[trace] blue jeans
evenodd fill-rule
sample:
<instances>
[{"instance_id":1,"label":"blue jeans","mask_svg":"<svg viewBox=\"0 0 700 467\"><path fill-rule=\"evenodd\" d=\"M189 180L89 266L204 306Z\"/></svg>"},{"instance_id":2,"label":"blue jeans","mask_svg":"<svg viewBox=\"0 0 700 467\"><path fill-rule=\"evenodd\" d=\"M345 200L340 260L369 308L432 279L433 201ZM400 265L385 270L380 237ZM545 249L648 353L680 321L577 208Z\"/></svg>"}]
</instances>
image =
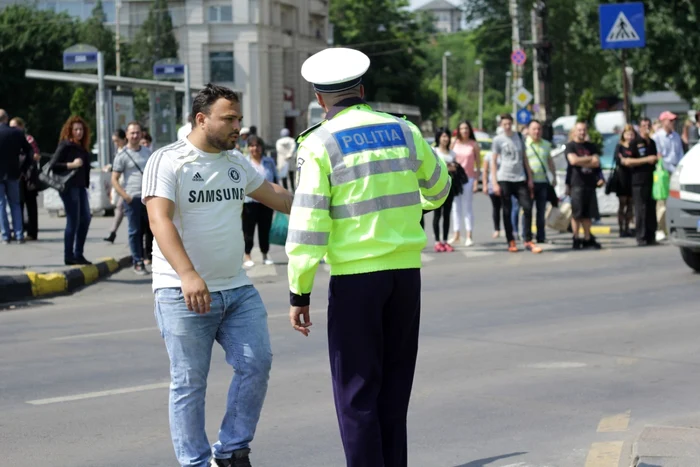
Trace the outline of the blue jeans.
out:
<instances>
[{"instance_id":1,"label":"blue jeans","mask_svg":"<svg viewBox=\"0 0 700 467\"><path fill-rule=\"evenodd\" d=\"M155 315L169 355L171 377L169 407L171 435L177 459L182 467L208 467L212 456L223 459L230 458L235 450L248 447L254 436L267 389L272 357L265 307L256 289L249 285L212 293L211 311L206 314L197 314L187 309L181 289L177 288L158 289L155 294ZM219 440L211 447L205 431L205 395L214 339L224 348L226 360L235 370L228 392L227 408L219 432Z\"/></svg>"},{"instance_id":2,"label":"blue jeans","mask_svg":"<svg viewBox=\"0 0 700 467\"><path fill-rule=\"evenodd\" d=\"M519 223L518 221L520 217L520 205L517 196L513 195L511 198L512 205L511 218L511 223L514 235L519 235ZM525 230L523 225L523 231Z\"/></svg>"},{"instance_id":3,"label":"blue jeans","mask_svg":"<svg viewBox=\"0 0 700 467\"><path fill-rule=\"evenodd\" d=\"M143 251L142 230L141 226L144 207L142 204L140 197L134 197L129 205L124 201L124 209L128 222L128 238L130 249L132 256L132 261L134 265L143 261Z\"/></svg>"},{"instance_id":4,"label":"blue jeans","mask_svg":"<svg viewBox=\"0 0 700 467\"><path fill-rule=\"evenodd\" d=\"M536 225L537 229L536 238L538 243L545 243L545 232L546 228L545 223L545 215L548 198L548 190L549 184L536 182L534 185L534 190L536 214Z\"/></svg>"},{"instance_id":5,"label":"blue jeans","mask_svg":"<svg viewBox=\"0 0 700 467\"><path fill-rule=\"evenodd\" d=\"M7 204L9 204L12 220L12 226L15 233L15 239L19 241L23 239L23 227L22 212L20 202L20 189L19 180L5 180L0 182L0 227L3 240L10 240L11 234L8 216L7 215Z\"/></svg>"},{"instance_id":6,"label":"blue jeans","mask_svg":"<svg viewBox=\"0 0 700 467\"><path fill-rule=\"evenodd\" d=\"M91 219L91 214L88 197L88 192L86 188L70 187L60 193L67 219L64 237L64 255L65 259L72 259L82 257L84 252L84 246L88 232Z\"/></svg>"}]
</instances>

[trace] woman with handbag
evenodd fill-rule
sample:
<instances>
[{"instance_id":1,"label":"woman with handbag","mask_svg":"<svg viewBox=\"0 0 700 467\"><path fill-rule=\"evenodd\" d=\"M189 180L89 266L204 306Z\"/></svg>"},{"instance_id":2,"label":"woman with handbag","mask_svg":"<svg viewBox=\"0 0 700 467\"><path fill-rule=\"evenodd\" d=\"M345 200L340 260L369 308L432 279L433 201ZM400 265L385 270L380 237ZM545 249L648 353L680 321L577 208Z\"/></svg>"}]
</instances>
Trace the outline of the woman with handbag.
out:
<instances>
[{"instance_id":1,"label":"woman with handbag","mask_svg":"<svg viewBox=\"0 0 700 467\"><path fill-rule=\"evenodd\" d=\"M93 264L84 257L84 247L91 220L91 212L89 204L88 189L90 181L90 168L91 156L89 151L90 137L90 130L84 120L77 116L72 116L66 121L61 130L58 147L49 164L49 170L62 179L64 187L59 192L67 218L64 236L64 261L66 265L80 265Z\"/></svg>"},{"instance_id":2,"label":"woman with handbag","mask_svg":"<svg viewBox=\"0 0 700 467\"><path fill-rule=\"evenodd\" d=\"M636 145L637 135L633 125L627 124L624 128L619 142L615 151L615 159L616 167L611 177L615 177L612 181L614 191L617 195L619 202L618 216L619 232L619 237L631 237L632 235L629 228L629 224L634 217L632 193L632 173L629 168L621 163L624 158L639 158L638 150Z\"/></svg>"},{"instance_id":3,"label":"woman with handbag","mask_svg":"<svg viewBox=\"0 0 700 467\"><path fill-rule=\"evenodd\" d=\"M454 235L448 244L454 244L460 241L460 234L463 229L466 235L465 246L473 246L472 232L474 227L473 202L473 194L477 191L480 166L480 146L476 140L472 125L469 121L464 121L459 124L456 138L451 144L451 148L455 155L455 162L461 166L466 174L468 181L463 184L462 193L455 196L452 210Z\"/></svg>"},{"instance_id":4,"label":"woman with handbag","mask_svg":"<svg viewBox=\"0 0 700 467\"><path fill-rule=\"evenodd\" d=\"M456 156L454 152L449 149L450 143L450 131L446 128L439 128L436 133L434 150L435 154L445 162L452 180L451 189L443 205L433 211L433 227L435 238L434 252L453 252L454 248L447 242L448 233L450 225L450 219L453 202L456 196L460 196L468 181L467 176L462 167L456 163ZM440 230L441 216L443 227L442 238L440 235Z\"/></svg>"}]
</instances>

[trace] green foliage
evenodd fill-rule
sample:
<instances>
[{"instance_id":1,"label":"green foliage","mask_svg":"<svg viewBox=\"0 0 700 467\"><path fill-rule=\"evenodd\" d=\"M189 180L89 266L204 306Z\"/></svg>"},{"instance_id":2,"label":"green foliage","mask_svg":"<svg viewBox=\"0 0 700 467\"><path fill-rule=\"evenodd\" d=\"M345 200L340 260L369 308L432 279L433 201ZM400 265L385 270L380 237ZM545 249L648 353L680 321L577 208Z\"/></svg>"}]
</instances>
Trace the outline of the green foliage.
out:
<instances>
[{"instance_id":1,"label":"green foliage","mask_svg":"<svg viewBox=\"0 0 700 467\"><path fill-rule=\"evenodd\" d=\"M131 58L128 68L129 76L144 78L153 78L153 66L157 60L168 58L176 58L178 53L178 44L173 32L172 21L166 0L154 0L150 9L146 20L136 34L132 45L128 54Z\"/></svg>"},{"instance_id":2,"label":"green foliage","mask_svg":"<svg viewBox=\"0 0 700 467\"><path fill-rule=\"evenodd\" d=\"M92 11L92 15L79 25L79 42L91 45L95 47L103 53L105 64L105 74L114 74L116 69L115 46L114 36L113 32L106 28L104 24L106 17L103 6L102 1L98 0Z\"/></svg>"},{"instance_id":3,"label":"green foliage","mask_svg":"<svg viewBox=\"0 0 700 467\"><path fill-rule=\"evenodd\" d=\"M582 122L586 122L588 125L588 132L591 143L595 144L598 148L602 148L602 136L595 128L594 121L596 112L595 107L595 100L593 92L591 89L586 89L581 96L577 113L577 121Z\"/></svg>"},{"instance_id":4,"label":"green foliage","mask_svg":"<svg viewBox=\"0 0 700 467\"><path fill-rule=\"evenodd\" d=\"M73 85L25 78L25 69L62 70L62 53L68 47L78 42L78 23L65 14L57 14L47 11L41 11L27 5L9 5L0 12L0 66L0 93L3 97L1 106L12 116L19 116L27 120L28 130L36 139L43 152L53 151L57 144L61 127L70 114L69 106L74 87Z\"/></svg>"},{"instance_id":5,"label":"green foliage","mask_svg":"<svg viewBox=\"0 0 700 467\"><path fill-rule=\"evenodd\" d=\"M96 109L96 93L97 87L85 85L75 88L69 104L70 114L79 116L85 120L91 129L91 143L93 143L97 140Z\"/></svg>"}]
</instances>

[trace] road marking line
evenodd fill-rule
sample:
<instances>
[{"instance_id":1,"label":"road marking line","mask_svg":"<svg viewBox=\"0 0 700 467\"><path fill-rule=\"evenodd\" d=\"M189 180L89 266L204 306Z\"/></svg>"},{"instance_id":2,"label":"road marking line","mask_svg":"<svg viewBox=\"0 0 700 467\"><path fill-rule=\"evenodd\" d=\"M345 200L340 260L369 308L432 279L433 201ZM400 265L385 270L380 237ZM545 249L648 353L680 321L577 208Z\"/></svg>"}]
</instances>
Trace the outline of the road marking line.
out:
<instances>
[{"instance_id":1,"label":"road marking line","mask_svg":"<svg viewBox=\"0 0 700 467\"><path fill-rule=\"evenodd\" d=\"M97 333L83 334L73 335L61 337L57 337L50 339L53 341L60 341L81 339L88 338L102 337L114 335L134 333L159 330L157 327L147 327L143 328L130 329Z\"/></svg>"},{"instance_id":2,"label":"road marking line","mask_svg":"<svg viewBox=\"0 0 700 467\"><path fill-rule=\"evenodd\" d=\"M627 431L629 424L631 411L627 410L629 411L622 413L607 417L602 418L597 428L597 432L601 433L608 432L622 432Z\"/></svg>"},{"instance_id":3,"label":"road marking line","mask_svg":"<svg viewBox=\"0 0 700 467\"><path fill-rule=\"evenodd\" d=\"M253 278L265 277L278 275L277 271L274 265L259 265L246 270L248 277Z\"/></svg>"},{"instance_id":4,"label":"road marking line","mask_svg":"<svg viewBox=\"0 0 700 467\"><path fill-rule=\"evenodd\" d=\"M68 402L115 395L146 391L151 390L168 388L170 384L169 382L162 382L153 384L115 389L96 392L86 393L60 397L51 398L26 401L26 403L33 405L44 405L56 403Z\"/></svg>"},{"instance_id":5,"label":"road marking line","mask_svg":"<svg viewBox=\"0 0 700 467\"><path fill-rule=\"evenodd\" d=\"M467 258L473 258L489 256L496 254L492 251L491 251L469 250L461 250L461 253Z\"/></svg>"},{"instance_id":6,"label":"road marking line","mask_svg":"<svg viewBox=\"0 0 700 467\"><path fill-rule=\"evenodd\" d=\"M585 462L585 467L618 467L624 442L620 441L614 441L612 442L598 442L592 444Z\"/></svg>"},{"instance_id":7,"label":"road marking line","mask_svg":"<svg viewBox=\"0 0 700 467\"><path fill-rule=\"evenodd\" d=\"M627 366L637 363L638 359L639 358L629 357L619 357L615 360L618 365Z\"/></svg>"},{"instance_id":8,"label":"road marking line","mask_svg":"<svg viewBox=\"0 0 700 467\"><path fill-rule=\"evenodd\" d=\"M421 253L421 260L424 262L430 262L435 260L435 257L427 254L425 253Z\"/></svg>"}]
</instances>

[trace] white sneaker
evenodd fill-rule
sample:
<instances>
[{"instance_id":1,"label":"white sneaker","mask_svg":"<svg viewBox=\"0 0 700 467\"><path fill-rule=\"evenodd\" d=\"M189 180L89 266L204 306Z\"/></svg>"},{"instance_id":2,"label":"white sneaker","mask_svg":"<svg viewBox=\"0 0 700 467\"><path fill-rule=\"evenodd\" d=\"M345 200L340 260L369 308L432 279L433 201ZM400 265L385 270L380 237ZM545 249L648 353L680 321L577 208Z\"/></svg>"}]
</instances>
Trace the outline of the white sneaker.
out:
<instances>
[{"instance_id":1,"label":"white sneaker","mask_svg":"<svg viewBox=\"0 0 700 467\"><path fill-rule=\"evenodd\" d=\"M666 240L666 234L662 231L657 231L655 235L655 238L657 242L660 242Z\"/></svg>"},{"instance_id":2,"label":"white sneaker","mask_svg":"<svg viewBox=\"0 0 700 467\"><path fill-rule=\"evenodd\" d=\"M254 266L255 265L254 261L250 260L243 262L243 267L246 268L250 268Z\"/></svg>"},{"instance_id":3,"label":"white sneaker","mask_svg":"<svg viewBox=\"0 0 700 467\"><path fill-rule=\"evenodd\" d=\"M264 265L273 265L275 264L273 260L269 259L265 259L263 262Z\"/></svg>"},{"instance_id":4,"label":"white sneaker","mask_svg":"<svg viewBox=\"0 0 700 467\"><path fill-rule=\"evenodd\" d=\"M465 246L468 247L473 246L474 244L473 240L471 238L467 238L465 242Z\"/></svg>"}]
</instances>

